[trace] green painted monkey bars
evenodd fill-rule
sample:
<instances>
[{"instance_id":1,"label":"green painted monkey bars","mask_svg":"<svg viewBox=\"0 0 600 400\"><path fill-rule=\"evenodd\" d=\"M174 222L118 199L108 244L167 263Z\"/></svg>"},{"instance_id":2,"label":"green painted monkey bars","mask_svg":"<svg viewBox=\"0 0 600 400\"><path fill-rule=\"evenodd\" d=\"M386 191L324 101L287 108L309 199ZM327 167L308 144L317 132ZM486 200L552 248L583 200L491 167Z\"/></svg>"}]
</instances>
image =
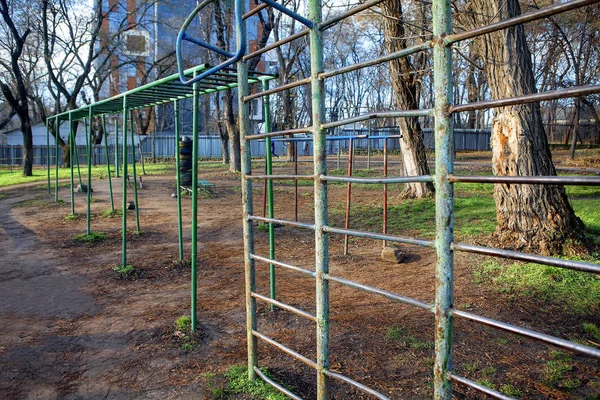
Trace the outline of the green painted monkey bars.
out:
<instances>
[{"instance_id":1,"label":"green painted monkey bars","mask_svg":"<svg viewBox=\"0 0 600 400\"><path fill-rule=\"evenodd\" d=\"M56 136L60 135L60 121L69 121L69 149L71 157L70 170L70 186L71 214L75 216L74 175L73 162L77 162L79 181L81 186L81 175L78 157L76 153L74 123L79 120L84 121L85 127L87 162L86 233L91 235L91 177L92 121L94 117L99 116L106 136L105 115L122 115L122 165L123 171L122 192L122 241L121 266L127 267L127 210L129 206L127 198L128 164L128 135L134 146L133 111L163 104L174 103L176 139L180 138L179 100L193 98L193 152L192 157L195 189L197 185L198 159L198 143L199 97L216 92L234 89L238 86L238 77L234 69L226 68L218 72L199 80L192 85L187 85L181 82L177 73L117 95L77 109L64 112L48 118L47 124L54 127ZM198 214L197 209L198 198L196 189L192 193L192 242L191 246L192 282L191 316L192 320L192 328L195 328L196 312L197 227ZM136 223L136 233L140 232L137 173L135 159L135 151L132 146L132 177ZM257 71L251 71L245 76L246 85L268 81L276 77ZM183 245L181 203L178 197L178 225L179 257L183 260ZM105 135L105 147L111 206L114 212L114 204L108 154L107 140ZM184 76L197 76L210 67L207 63L183 71ZM119 178L118 146L118 124L115 120L115 178ZM55 202L59 202L58 191L58 163L56 159L55 172ZM177 174L177 185L179 185L179 161L177 156L176 164ZM48 164L48 191L50 194L50 168ZM58 153L58 140L55 140L56 155ZM49 133L47 129L47 148L49 149Z\"/></svg>"}]
</instances>

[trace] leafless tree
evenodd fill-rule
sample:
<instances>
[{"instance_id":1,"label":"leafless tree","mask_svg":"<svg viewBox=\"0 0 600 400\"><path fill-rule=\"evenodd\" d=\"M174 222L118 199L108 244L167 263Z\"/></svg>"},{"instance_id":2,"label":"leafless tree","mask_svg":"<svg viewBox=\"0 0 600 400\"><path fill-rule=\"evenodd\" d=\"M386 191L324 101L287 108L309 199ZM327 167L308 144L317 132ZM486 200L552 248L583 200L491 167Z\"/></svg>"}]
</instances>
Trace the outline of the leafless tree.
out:
<instances>
[{"instance_id":1,"label":"leafless tree","mask_svg":"<svg viewBox=\"0 0 600 400\"><path fill-rule=\"evenodd\" d=\"M37 67L35 51L35 40L32 40L35 34L35 16L39 13L34 8L34 4L18 4L13 0L0 0L0 12L4 23L0 27L0 50L3 54L0 58L0 90L5 100L11 107L11 113L19 118L23 139L23 176L32 176L33 154L32 120L31 116L32 108L30 101L31 79Z\"/></svg>"}]
</instances>

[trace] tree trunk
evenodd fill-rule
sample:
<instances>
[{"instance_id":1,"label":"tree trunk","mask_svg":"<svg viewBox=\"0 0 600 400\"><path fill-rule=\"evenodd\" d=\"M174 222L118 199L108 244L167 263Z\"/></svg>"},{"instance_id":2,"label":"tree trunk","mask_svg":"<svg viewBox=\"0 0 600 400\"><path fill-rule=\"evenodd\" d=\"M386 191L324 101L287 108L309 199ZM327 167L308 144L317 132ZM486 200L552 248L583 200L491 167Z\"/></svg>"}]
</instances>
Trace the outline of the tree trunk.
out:
<instances>
[{"instance_id":1,"label":"tree trunk","mask_svg":"<svg viewBox=\"0 0 600 400\"><path fill-rule=\"evenodd\" d=\"M218 117L222 115L222 113L220 105L221 103L219 99L217 93L215 102L216 106L217 124L217 128L220 138L221 142L222 154L222 163L226 165L230 164L229 142L229 138L228 133L226 129L223 125L223 120Z\"/></svg>"},{"instance_id":2,"label":"tree trunk","mask_svg":"<svg viewBox=\"0 0 600 400\"><path fill-rule=\"evenodd\" d=\"M569 152L569 156L570 160L574 160L577 141L580 124L580 100L577 98L575 101L575 107L574 112L575 112L573 128L573 136L572 141Z\"/></svg>"},{"instance_id":3,"label":"tree trunk","mask_svg":"<svg viewBox=\"0 0 600 400\"><path fill-rule=\"evenodd\" d=\"M32 176L33 156L33 142L31 121L29 116L27 112L25 115L19 115L21 122L21 129L23 137L23 176Z\"/></svg>"},{"instance_id":4,"label":"tree trunk","mask_svg":"<svg viewBox=\"0 0 600 400\"><path fill-rule=\"evenodd\" d=\"M402 136L399 141L405 172L407 176L429 175L430 171L427 162L422 130L418 118L413 117L397 119ZM414 110L419 108L418 99L418 92L420 88L420 83L416 78L412 64L408 56L389 62L390 76L395 99L395 105L398 110ZM384 18L384 31L386 52L390 53L407 48L404 26L404 18L401 0L387 0L382 3ZM433 183L410 183L405 186L402 196L406 198L424 198L432 195L434 190Z\"/></svg>"},{"instance_id":5,"label":"tree trunk","mask_svg":"<svg viewBox=\"0 0 600 400\"><path fill-rule=\"evenodd\" d=\"M495 236L503 246L527 251L551 254L563 252L566 239L577 238L584 224L574 214L563 186L496 184L494 190L497 212L497 228ZM507 176L543 176L556 175L542 121L539 103L503 107L496 109L492 127L492 166L494 175ZM530 53L526 43L524 30L521 25L498 32L476 38L477 50L485 68L492 97L498 99L536 92ZM467 6L467 11L459 17L468 29L520 15L518 0L471 0Z\"/></svg>"},{"instance_id":6,"label":"tree trunk","mask_svg":"<svg viewBox=\"0 0 600 400\"><path fill-rule=\"evenodd\" d=\"M229 90L224 93L224 102L225 124L229 139L229 148L230 164L229 170L232 172L237 172L241 171L240 142L240 133L234 117L233 104L233 91Z\"/></svg>"}]
</instances>

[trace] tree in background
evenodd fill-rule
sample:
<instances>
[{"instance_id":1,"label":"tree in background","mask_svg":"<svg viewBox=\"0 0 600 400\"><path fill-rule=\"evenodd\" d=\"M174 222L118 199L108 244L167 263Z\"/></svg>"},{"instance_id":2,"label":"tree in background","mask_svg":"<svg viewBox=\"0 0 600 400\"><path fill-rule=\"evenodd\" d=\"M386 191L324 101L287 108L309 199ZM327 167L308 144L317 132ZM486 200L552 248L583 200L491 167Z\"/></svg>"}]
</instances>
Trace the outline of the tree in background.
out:
<instances>
[{"instance_id":1,"label":"tree in background","mask_svg":"<svg viewBox=\"0 0 600 400\"><path fill-rule=\"evenodd\" d=\"M422 52L412 57L403 57L389 62L391 84L394 94L394 99L397 110L415 110L420 108L420 99L422 83L420 74L417 72L424 70L427 62L426 57ZM423 133L419 119L415 117L397 119L402 136L400 140L400 145L405 174L409 176L429 175L430 171L427 162L423 137ZM409 43L406 27L407 23L407 17L403 9L403 0L387 0L382 3L385 43L385 47L388 53L399 51L407 48ZM434 188L432 183L417 183L407 183L402 195L407 198L424 198L432 195ZM425 24L426 15L423 3L417 7L421 25ZM422 31L415 40L423 40Z\"/></svg>"},{"instance_id":2,"label":"tree in background","mask_svg":"<svg viewBox=\"0 0 600 400\"><path fill-rule=\"evenodd\" d=\"M583 227L582 222L575 216L563 186L496 184L494 190L497 212L497 228L495 236L504 246L530 251L538 251L545 254L558 253L562 251L567 238L577 238ZM492 167L494 175L506 176L545 175L556 175L542 121L539 102L496 109L492 127ZM513 97L536 92L531 57L527 44L523 25L475 38L476 52L483 62L493 99ZM517 0L470 0L459 18L465 28L474 28L522 14Z\"/></svg>"},{"instance_id":3,"label":"tree in background","mask_svg":"<svg viewBox=\"0 0 600 400\"><path fill-rule=\"evenodd\" d=\"M11 113L19 118L23 139L23 176L32 176L33 157L32 108L30 101L30 95L34 82L30 81L34 75L34 71L37 67L38 55L35 38L35 16L38 15L38 10L33 9L34 3L23 4L19 1L9 0L0 0L0 13L4 23L0 27L1 36L0 41L0 52L3 53L0 58L0 90L5 100L12 109Z\"/></svg>"}]
</instances>

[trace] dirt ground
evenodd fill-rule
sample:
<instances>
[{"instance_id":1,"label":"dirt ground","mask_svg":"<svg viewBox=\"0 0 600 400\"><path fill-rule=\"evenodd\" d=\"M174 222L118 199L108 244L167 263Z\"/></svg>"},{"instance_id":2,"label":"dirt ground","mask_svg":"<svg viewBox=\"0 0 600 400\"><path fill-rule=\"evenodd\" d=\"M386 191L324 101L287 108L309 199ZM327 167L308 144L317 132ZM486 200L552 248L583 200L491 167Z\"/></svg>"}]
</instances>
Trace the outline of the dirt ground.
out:
<instances>
[{"instance_id":1,"label":"dirt ground","mask_svg":"<svg viewBox=\"0 0 600 400\"><path fill-rule=\"evenodd\" d=\"M175 319L190 312L190 270L178 261L176 200L171 197L175 184L173 176L147 176L139 195L141 234L129 236L128 262L143 271L137 280L121 280L111 268L120 263L120 218L100 218L101 211L109 208L107 179L94 181L92 230L109 236L105 242L89 245L72 240L75 235L85 233L85 194L76 194L77 220L65 220L69 210L69 188L62 187L59 194L66 204L56 206L43 185L0 191L0 399L91 399L102 398L185 399L212 398L210 373L219 376L230 367L246 363L243 251L241 229L241 194L238 175L211 169L202 172L200 177L216 184L215 196L201 198L199 205L198 315L200 339L193 350L183 350L173 332ZM396 399L426 399L432 396L433 316L427 312L331 283L331 368ZM529 399L600 399L600 363L574 354L574 367L566 374L582 384L574 390L545 382L544 375L555 348L456 319L454 361L458 373L474 380L486 379L498 385L509 383ZM487 285L473 284L473 267L484 260L476 256L456 254L456 306L461 309L565 338L575 338L583 319L600 325L600 315L577 316L566 314L560 304L540 304L534 299L502 295ZM343 237L330 235L331 274L426 301L433 302L435 254L432 249L404 246L411 256L398 266L379 260L380 243L369 240L350 240L350 256L342 256ZM260 301L258 330L311 359L315 359L315 324L282 310L273 312ZM259 364L306 399L315 398L315 374L311 369L259 340ZM311 232L289 227L276 228L276 259L308 269L314 269L314 241ZM290 271L277 269L278 300L314 313L314 279ZM275 216L293 219L293 187L278 185L275 192ZM312 187L300 186L300 221L312 221ZM367 398L344 383L332 382L332 399ZM380 199L380 193L366 188L353 188L353 202L370 205ZM183 198L185 253L190 256L190 199ZM257 263L257 292L268 294L268 265ZM257 231L256 254L268 256L268 233ZM345 201L344 187L330 188L329 205ZM483 397L455 384L456 399ZM255 185L255 212L262 215L262 186ZM115 183L115 202L121 204L120 178ZM128 212L128 232L135 227L133 211ZM291 165L282 163L279 171L290 171ZM390 330L397 329L398 337L390 336Z\"/></svg>"}]
</instances>

